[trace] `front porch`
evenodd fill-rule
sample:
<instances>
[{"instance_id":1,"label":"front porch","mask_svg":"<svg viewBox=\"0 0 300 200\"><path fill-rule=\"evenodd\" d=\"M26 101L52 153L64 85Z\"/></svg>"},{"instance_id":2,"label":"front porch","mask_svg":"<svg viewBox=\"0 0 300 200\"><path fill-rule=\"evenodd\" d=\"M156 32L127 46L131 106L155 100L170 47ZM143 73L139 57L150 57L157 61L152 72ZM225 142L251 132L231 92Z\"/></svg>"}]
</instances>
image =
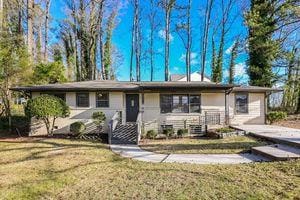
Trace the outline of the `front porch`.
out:
<instances>
[{"instance_id":1,"label":"front porch","mask_svg":"<svg viewBox=\"0 0 300 200\"><path fill-rule=\"evenodd\" d=\"M110 121L109 122L109 143L120 143L139 144L141 135L146 133L150 130L159 133L166 129L172 129L176 134L179 129L188 130L189 134L195 134L199 135L205 133L208 128L229 125L230 117L230 99L231 88L221 88L208 89L200 91L193 89L188 90L186 88L175 91L168 89L169 90L163 89L152 89L142 90L137 93L133 93L131 92L123 94L123 109L115 112Z\"/></svg>"},{"instance_id":2,"label":"front porch","mask_svg":"<svg viewBox=\"0 0 300 200\"><path fill-rule=\"evenodd\" d=\"M110 144L139 144L141 138L147 131L152 130L161 133L165 129L172 129L176 133L180 129L187 129L190 135L200 135L206 132L209 127L218 127L222 126L226 124L224 118L224 113L220 112L212 111L205 111L204 114L192 115L181 115L181 119L174 117L174 115L170 118L166 118L161 122L157 120L149 121L143 121L143 113L139 111L137 118L135 122L123 122L127 120L122 119L122 112L118 110L114 115L109 123L108 140Z\"/></svg>"}]
</instances>

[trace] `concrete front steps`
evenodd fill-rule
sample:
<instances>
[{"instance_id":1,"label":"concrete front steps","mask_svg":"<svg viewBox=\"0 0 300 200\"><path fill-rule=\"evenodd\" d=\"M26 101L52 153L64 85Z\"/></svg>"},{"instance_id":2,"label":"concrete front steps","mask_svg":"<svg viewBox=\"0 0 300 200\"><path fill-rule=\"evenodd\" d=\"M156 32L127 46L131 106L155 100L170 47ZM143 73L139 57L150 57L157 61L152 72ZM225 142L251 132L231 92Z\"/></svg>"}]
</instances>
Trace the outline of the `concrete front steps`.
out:
<instances>
[{"instance_id":1,"label":"concrete front steps","mask_svg":"<svg viewBox=\"0 0 300 200\"><path fill-rule=\"evenodd\" d=\"M254 147L252 147L252 153L255 154L263 156L271 160L276 161L283 161L293 159L299 159L300 157L300 149L296 147L289 146L282 144L273 144L273 145Z\"/></svg>"}]
</instances>

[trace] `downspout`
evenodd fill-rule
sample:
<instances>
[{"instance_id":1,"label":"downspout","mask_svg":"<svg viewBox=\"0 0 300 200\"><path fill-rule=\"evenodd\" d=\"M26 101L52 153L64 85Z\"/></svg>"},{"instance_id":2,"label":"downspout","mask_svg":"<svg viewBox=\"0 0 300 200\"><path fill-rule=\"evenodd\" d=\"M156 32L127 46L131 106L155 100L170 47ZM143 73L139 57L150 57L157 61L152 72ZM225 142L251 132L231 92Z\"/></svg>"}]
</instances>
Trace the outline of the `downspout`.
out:
<instances>
[{"instance_id":1,"label":"downspout","mask_svg":"<svg viewBox=\"0 0 300 200\"><path fill-rule=\"evenodd\" d=\"M267 119L268 105L268 97L273 93L269 92L265 92L264 95L264 124L267 124Z\"/></svg>"},{"instance_id":2,"label":"downspout","mask_svg":"<svg viewBox=\"0 0 300 200\"><path fill-rule=\"evenodd\" d=\"M225 125L229 125L229 94L232 92L233 88L232 88L228 90L225 90Z\"/></svg>"}]
</instances>

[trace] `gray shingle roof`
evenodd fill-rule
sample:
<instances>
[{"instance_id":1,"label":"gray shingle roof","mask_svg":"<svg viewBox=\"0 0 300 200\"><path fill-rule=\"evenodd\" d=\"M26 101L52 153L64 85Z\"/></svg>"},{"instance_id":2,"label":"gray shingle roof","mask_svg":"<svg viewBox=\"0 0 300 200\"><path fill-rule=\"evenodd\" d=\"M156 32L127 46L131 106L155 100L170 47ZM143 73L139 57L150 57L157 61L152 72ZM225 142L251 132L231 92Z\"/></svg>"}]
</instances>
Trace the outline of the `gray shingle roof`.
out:
<instances>
[{"instance_id":1,"label":"gray shingle roof","mask_svg":"<svg viewBox=\"0 0 300 200\"><path fill-rule=\"evenodd\" d=\"M24 86L11 88L11 90L20 91L94 91L98 90L121 91L127 91L150 90L174 90L179 89L183 90L196 89L202 89L200 90L208 89L225 90L233 88L233 91L251 91L255 92L276 91L276 89L260 87L252 86L241 86L229 84L221 84L210 82L198 82L200 81L184 82L173 81L167 82L133 82L111 81L96 80L92 81L72 82L69 83L55 84L40 85L32 86Z\"/></svg>"},{"instance_id":2,"label":"gray shingle roof","mask_svg":"<svg viewBox=\"0 0 300 200\"><path fill-rule=\"evenodd\" d=\"M96 80L94 81L90 81L74 82L58 84L37 85L33 86L17 87L11 89L13 90L17 90L34 91L53 90L51 91L58 90L77 90L75 91L84 90L97 90L101 89L106 90L132 90L137 89L140 87L138 85L133 83L129 84L126 82L108 81L104 81Z\"/></svg>"},{"instance_id":3,"label":"gray shingle roof","mask_svg":"<svg viewBox=\"0 0 300 200\"><path fill-rule=\"evenodd\" d=\"M238 87L234 87L233 90L235 92L263 92L272 91L276 92L276 91L278 92L283 90L279 88L270 88L266 87L252 86L240 86Z\"/></svg>"}]
</instances>

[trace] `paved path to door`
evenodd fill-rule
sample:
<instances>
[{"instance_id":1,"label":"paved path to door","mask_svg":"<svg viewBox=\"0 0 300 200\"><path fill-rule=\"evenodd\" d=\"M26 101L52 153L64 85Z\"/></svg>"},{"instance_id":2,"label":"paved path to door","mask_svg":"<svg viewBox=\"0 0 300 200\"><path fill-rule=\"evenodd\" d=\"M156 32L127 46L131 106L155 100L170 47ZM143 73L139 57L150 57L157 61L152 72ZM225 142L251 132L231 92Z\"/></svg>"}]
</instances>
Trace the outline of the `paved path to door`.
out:
<instances>
[{"instance_id":1,"label":"paved path to door","mask_svg":"<svg viewBox=\"0 0 300 200\"><path fill-rule=\"evenodd\" d=\"M183 163L206 164L234 164L247 163L259 161L266 161L262 157L247 153L243 154L160 154L148 151L142 150L139 146L135 145L110 145L112 151L124 157L130 158L141 161L159 163L163 162L168 163Z\"/></svg>"},{"instance_id":2,"label":"paved path to door","mask_svg":"<svg viewBox=\"0 0 300 200\"><path fill-rule=\"evenodd\" d=\"M289 128L280 126L270 125L240 125L238 126L233 126L233 127L244 130L249 133L251 133L259 137L262 137L276 141L282 141L293 144L296 146L300 147L300 129Z\"/></svg>"}]
</instances>

